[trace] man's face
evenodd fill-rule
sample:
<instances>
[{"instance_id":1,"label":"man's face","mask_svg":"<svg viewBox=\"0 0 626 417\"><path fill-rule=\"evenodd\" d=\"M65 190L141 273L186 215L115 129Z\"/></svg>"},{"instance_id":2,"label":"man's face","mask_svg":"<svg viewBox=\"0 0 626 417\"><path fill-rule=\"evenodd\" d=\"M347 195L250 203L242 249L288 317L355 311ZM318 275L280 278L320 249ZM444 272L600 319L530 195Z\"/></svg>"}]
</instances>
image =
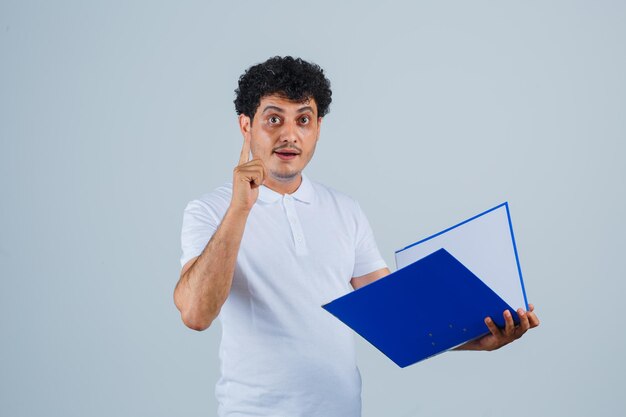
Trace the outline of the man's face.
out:
<instances>
[{"instance_id":1,"label":"man's face","mask_svg":"<svg viewBox=\"0 0 626 417\"><path fill-rule=\"evenodd\" d=\"M322 118L317 116L317 105L313 97L304 102L295 102L276 94L266 96L261 99L251 124L249 118L244 115L240 115L240 124L243 135L249 134L252 157L263 160L270 181L289 182L298 179L301 172L313 156L319 135Z\"/></svg>"}]
</instances>

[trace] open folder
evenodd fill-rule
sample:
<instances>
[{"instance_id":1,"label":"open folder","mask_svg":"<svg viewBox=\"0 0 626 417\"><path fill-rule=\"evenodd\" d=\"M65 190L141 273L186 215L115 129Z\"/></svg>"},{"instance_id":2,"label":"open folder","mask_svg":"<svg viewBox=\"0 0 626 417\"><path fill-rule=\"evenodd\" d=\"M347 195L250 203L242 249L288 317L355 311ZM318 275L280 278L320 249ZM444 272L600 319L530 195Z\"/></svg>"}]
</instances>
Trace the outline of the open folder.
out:
<instances>
[{"instance_id":1,"label":"open folder","mask_svg":"<svg viewBox=\"0 0 626 417\"><path fill-rule=\"evenodd\" d=\"M507 202L396 252L397 271L375 282L328 303L323 307L353 329L402 368L443 352L488 333L484 318L490 316L498 326L504 327L503 310L510 310L516 324L520 322L515 310L521 307L527 310L526 296Z\"/></svg>"}]
</instances>

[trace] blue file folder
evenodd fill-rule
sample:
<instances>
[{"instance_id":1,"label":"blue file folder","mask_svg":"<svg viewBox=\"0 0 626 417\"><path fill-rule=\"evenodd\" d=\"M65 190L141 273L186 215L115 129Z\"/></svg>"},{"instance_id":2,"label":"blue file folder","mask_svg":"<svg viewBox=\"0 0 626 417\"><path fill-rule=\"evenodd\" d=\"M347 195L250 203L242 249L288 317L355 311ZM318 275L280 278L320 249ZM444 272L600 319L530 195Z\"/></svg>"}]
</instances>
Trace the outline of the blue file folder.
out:
<instances>
[{"instance_id":1,"label":"blue file folder","mask_svg":"<svg viewBox=\"0 0 626 417\"><path fill-rule=\"evenodd\" d=\"M484 322L485 317L490 316L498 326L504 327L503 312L508 309L512 313L515 323L520 323L517 314L504 300L446 250L441 249L379 280L322 306L366 339L400 367L405 367L445 351L490 332Z\"/></svg>"}]
</instances>

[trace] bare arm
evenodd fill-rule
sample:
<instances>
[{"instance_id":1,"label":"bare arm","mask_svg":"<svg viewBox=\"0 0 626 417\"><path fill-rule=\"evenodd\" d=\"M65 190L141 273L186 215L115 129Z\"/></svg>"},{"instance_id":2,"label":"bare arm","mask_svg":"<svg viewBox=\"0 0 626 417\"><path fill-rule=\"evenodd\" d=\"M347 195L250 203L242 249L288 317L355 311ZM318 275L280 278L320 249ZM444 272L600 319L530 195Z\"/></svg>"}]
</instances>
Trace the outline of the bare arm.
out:
<instances>
[{"instance_id":1,"label":"bare arm","mask_svg":"<svg viewBox=\"0 0 626 417\"><path fill-rule=\"evenodd\" d=\"M351 280L351 284L355 290L360 288L388 275L392 272L387 268L384 268L377 270L365 275L358 277L353 277Z\"/></svg>"},{"instance_id":2,"label":"bare arm","mask_svg":"<svg viewBox=\"0 0 626 417\"><path fill-rule=\"evenodd\" d=\"M248 216L258 197L259 188L265 177L265 169L260 159L248 161L250 149L250 136L245 136L238 166L234 169L233 180L233 193L230 205L221 223L199 257L191 260L184 266L174 292L174 301L186 326L195 330L202 331L209 327L220 311L230 292L236 261Z\"/></svg>"},{"instance_id":3,"label":"bare arm","mask_svg":"<svg viewBox=\"0 0 626 417\"><path fill-rule=\"evenodd\" d=\"M188 262L183 269L179 280L174 292L174 301L181 314L182 320L189 328L200 331L207 329L218 314L230 291L236 260L248 215L248 213L229 209L217 230L210 240L200 256Z\"/></svg>"}]
</instances>

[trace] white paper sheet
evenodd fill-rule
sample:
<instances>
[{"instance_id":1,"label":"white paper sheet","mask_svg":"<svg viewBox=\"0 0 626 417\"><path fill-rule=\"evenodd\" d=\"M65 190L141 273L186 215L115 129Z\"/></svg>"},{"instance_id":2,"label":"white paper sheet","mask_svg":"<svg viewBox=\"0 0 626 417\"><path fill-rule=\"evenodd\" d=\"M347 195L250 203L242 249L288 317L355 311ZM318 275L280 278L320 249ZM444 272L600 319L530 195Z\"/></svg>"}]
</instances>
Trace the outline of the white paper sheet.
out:
<instances>
[{"instance_id":1,"label":"white paper sheet","mask_svg":"<svg viewBox=\"0 0 626 417\"><path fill-rule=\"evenodd\" d=\"M510 219L507 202L457 225L407 247L396 252L396 263L398 270L440 249L444 248L487 285L515 310L519 308L528 309Z\"/></svg>"}]
</instances>

